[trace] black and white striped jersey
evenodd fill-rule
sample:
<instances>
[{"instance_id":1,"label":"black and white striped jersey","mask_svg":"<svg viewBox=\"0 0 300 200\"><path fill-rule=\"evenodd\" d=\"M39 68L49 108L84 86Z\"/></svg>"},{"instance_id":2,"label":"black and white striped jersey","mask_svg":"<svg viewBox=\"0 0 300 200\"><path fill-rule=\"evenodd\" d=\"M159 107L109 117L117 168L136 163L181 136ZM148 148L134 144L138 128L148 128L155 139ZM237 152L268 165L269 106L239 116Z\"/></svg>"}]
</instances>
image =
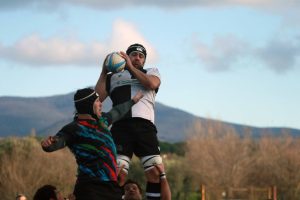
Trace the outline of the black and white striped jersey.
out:
<instances>
[{"instance_id":1,"label":"black and white striped jersey","mask_svg":"<svg viewBox=\"0 0 300 200\"><path fill-rule=\"evenodd\" d=\"M121 71L123 72L109 74L106 81L106 89L112 101L114 106L129 100L140 90L143 92L144 96L141 100L132 107L131 110L124 118L129 118L136 117L143 118L149 120L154 124L154 118L155 96L159 89L153 90L149 90L144 87L128 70ZM160 74L157 68L149 68L145 69L141 69L141 71L147 74L157 76L160 80Z\"/></svg>"}]
</instances>

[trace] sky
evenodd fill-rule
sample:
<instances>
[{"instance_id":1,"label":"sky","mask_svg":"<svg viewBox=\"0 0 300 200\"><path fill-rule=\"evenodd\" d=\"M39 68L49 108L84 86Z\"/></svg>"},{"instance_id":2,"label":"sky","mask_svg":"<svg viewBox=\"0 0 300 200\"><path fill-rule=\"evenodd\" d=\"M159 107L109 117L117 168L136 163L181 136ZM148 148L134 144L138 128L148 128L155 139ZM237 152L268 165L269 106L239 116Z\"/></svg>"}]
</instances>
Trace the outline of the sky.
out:
<instances>
[{"instance_id":1,"label":"sky","mask_svg":"<svg viewBox=\"0 0 300 200\"><path fill-rule=\"evenodd\" d=\"M96 85L105 56L114 51L125 51L130 44L141 43L146 47L148 53L145 68L157 67L161 74L161 85L156 99L159 103L186 111L200 117L211 118L233 123L261 127L286 127L300 129L300 1L296 0L187 0L183 1L153 0L72 0L11 0L0 2L0 96L33 97L43 97L70 93L80 88Z\"/></svg>"}]
</instances>

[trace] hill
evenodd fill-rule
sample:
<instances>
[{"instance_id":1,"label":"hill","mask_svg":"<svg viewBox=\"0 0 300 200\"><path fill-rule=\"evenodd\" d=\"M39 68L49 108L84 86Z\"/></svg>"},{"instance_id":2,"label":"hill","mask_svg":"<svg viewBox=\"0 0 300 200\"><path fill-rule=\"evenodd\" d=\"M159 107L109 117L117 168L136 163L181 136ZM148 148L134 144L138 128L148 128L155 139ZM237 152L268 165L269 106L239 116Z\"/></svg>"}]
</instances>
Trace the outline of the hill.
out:
<instances>
[{"instance_id":1,"label":"hill","mask_svg":"<svg viewBox=\"0 0 300 200\"><path fill-rule=\"evenodd\" d=\"M72 120L74 108L72 103L74 92L63 95L59 95L47 97L28 98L20 97L0 97L0 137L13 136L22 136L27 135L34 130L39 135L48 135L56 133L62 126ZM187 137L186 130L193 125L196 119L206 123L214 121L232 126L238 133L243 134L243 130L250 130L255 137L257 137L265 133L269 133L273 135L278 135L287 132L294 136L300 136L300 130L296 129L278 127L274 128L270 127L266 128L260 128L225 122L195 116L185 111L162 104L158 102L156 105L156 124L159 132L158 136L161 141L174 142L184 141ZM106 100L104 103L104 111L108 111L111 106L110 100Z\"/></svg>"}]
</instances>

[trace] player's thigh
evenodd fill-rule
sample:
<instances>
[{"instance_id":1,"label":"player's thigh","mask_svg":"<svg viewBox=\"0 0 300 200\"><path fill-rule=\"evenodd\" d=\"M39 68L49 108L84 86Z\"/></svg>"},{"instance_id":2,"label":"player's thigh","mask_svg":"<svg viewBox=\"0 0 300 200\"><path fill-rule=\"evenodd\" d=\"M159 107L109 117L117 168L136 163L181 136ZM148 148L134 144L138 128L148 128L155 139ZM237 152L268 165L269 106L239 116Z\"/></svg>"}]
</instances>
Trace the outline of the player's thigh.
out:
<instances>
[{"instance_id":1,"label":"player's thigh","mask_svg":"<svg viewBox=\"0 0 300 200\"><path fill-rule=\"evenodd\" d=\"M132 157L134 149L134 142L135 138L134 137L129 131L122 129L112 127L112 129L111 130L113 139L116 146L117 152L119 154L124 155L130 158Z\"/></svg>"},{"instance_id":2,"label":"player's thigh","mask_svg":"<svg viewBox=\"0 0 300 200\"><path fill-rule=\"evenodd\" d=\"M156 132L145 132L141 134L138 137L137 141L135 142L134 149L134 153L139 157L143 157L153 155L160 155L160 149L158 139L156 133Z\"/></svg>"}]
</instances>

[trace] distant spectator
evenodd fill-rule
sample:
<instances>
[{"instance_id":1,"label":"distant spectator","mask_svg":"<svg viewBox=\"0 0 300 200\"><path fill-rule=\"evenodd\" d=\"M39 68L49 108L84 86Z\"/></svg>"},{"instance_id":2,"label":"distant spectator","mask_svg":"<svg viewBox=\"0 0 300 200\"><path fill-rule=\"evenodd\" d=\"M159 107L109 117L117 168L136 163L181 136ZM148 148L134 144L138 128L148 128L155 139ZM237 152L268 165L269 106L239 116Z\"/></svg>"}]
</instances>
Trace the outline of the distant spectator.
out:
<instances>
[{"instance_id":1,"label":"distant spectator","mask_svg":"<svg viewBox=\"0 0 300 200\"><path fill-rule=\"evenodd\" d=\"M41 187L36 191L36 192L33 198L33 200L64 200L64 199L61 194L56 188L55 186L49 185L45 185Z\"/></svg>"},{"instance_id":2,"label":"distant spectator","mask_svg":"<svg viewBox=\"0 0 300 200\"><path fill-rule=\"evenodd\" d=\"M60 191L54 186L52 185L45 185L41 187L40 187L36 192L33 198L33 200L74 200L76 199L74 195L72 194L68 195L68 198L64 198Z\"/></svg>"},{"instance_id":3,"label":"distant spectator","mask_svg":"<svg viewBox=\"0 0 300 200\"><path fill-rule=\"evenodd\" d=\"M27 200L26 196L23 194L17 194L16 199L17 200Z\"/></svg>"}]
</instances>

